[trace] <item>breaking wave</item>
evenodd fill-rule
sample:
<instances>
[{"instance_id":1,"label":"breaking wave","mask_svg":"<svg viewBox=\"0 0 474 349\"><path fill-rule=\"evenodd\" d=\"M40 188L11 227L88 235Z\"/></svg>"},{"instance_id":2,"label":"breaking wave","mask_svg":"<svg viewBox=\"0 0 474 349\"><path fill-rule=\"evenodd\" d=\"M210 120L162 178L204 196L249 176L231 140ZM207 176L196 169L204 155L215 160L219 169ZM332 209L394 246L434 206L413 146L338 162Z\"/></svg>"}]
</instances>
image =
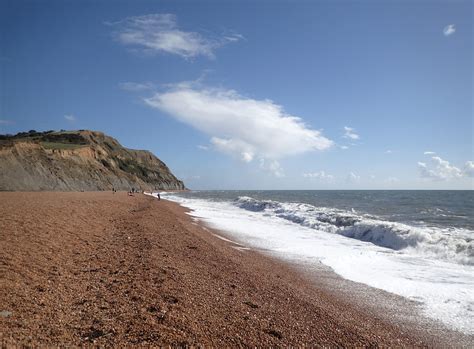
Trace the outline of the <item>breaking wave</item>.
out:
<instances>
[{"instance_id":1,"label":"breaking wave","mask_svg":"<svg viewBox=\"0 0 474 349\"><path fill-rule=\"evenodd\" d=\"M405 224L382 220L374 216L360 214L332 208L320 207L299 203L289 203L266 200L259 200L244 196L235 200L234 205L245 210L260 212L265 215L278 217L303 226L328 233L337 234L395 250L399 250L456 263L468 265L474 265L474 249L473 232L465 229L454 228L416 227Z\"/></svg>"}]
</instances>

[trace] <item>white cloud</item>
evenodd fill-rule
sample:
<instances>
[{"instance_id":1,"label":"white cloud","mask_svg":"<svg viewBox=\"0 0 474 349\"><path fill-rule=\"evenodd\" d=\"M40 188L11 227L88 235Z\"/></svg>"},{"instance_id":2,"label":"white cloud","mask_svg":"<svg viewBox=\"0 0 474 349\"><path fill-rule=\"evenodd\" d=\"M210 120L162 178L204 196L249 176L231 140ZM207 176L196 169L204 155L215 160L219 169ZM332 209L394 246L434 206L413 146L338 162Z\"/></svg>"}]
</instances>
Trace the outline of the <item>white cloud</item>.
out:
<instances>
[{"instance_id":1,"label":"white cloud","mask_svg":"<svg viewBox=\"0 0 474 349\"><path fill-rule=\"evenodd\" d=\"M10 120L0 119L0 125L9 125L13 124L13 121Z\"/></svg>"},{"instance_id":2,"label":"white cloud","mask_svg":"<svg viewBox=\"0 0 474 349\"><path fill-rule=\"evenodd\" d=\"M211 142L217 150L230 155L239 155L240 159L245 162L251 162L255 156L255 152L251 146L245 142L238 139L224 139L216 137L212 137Z\"/></svg>"},{"instance_id":3,"label":"white cloud","mask_svg":"<svg viewBox=\"0 0 474 349\"><path fill-rule=\"evenodd\" d=\"M64 119L65 119L70 122L72 122L76 121L76 117L75 116L71 114L66 114L68 115L64 115Z\"/></svg>"},{"instance_id":4,"label":"white cloud","mask_svg":"<svg viewBox=\"0 0 474 349\"><path fill-rule=\"evenodd\" d=\"M454 24L450 24L448 25L443 29L443 33L445 36L449 36L455 33L456 31L455 25Z\"/></svg>"},{"instance_id":5,"label":"white cloud","mask_svg":"<svg viewBox=\"0 0 474 349\"><path fill-rule=\"evenodd\" d=\"M334 182L335 178L333 175L329 174L324 171L317 171L319 172L307 173L303 173L303 177L308 178L313 178L318 180L322 182L326 182L330 183Z\"/></svg>"},{"instance_id":6,"label":"white cloud","mask_svg":"<svg viewBox=\"0 0 474 349\"><path fill-rule=\"evenodd\" d=\"M150 14L148 15L129 17L116 23L110 23L118 28L115 33L117 40L126 45L131 45L137 47L147 52L165 52L178 55L185 58L190 58L202 55L210 58L214 58L214 50L228 43L237 41L243 38L241 35L237 34L224 35L217 38L208 38L196 32L186 31L180 30L177 25L176 16L171 14Z\"/></svg>"},{"instance_id":7,"label":"white cloud","mask_svg":"<svg viewBox=\"0 0 474 349\"><path fill-rule=\"evenodd\" d=\"M345 132L343 137L346 138L356 140L357 140L361 137L356 133L355 129L350 127L344 126L344 130Z\"/></svg>"},{"instance_id":8,"label":"white cloud","mask_svg":"<svg viewBox=\"0 0 474 349\"><path fill-rule=\"evenodd\" d=\"M347 179L346 177L347 182L352 183L356 183L360 181L360 176L354 173L355 172L351 172L347 175Z\"/></svg>"},{"instance_id":9,"label":"white cloud","mask_svg":"<svg viewBox=\"0 0 474 349\"><path fill-rule=\"evenodd\" d=\"M273 160L310 151L330 149L334 142L322 135L320 131L309 128L300 118L287 114L282 107L269 100L257 100L244 97L231 90L204 88L199 89L190 85L180 84L164 93L155 93L152 97L144 99L145 103L154 108L167 113L179 121L189 125L211 136L211 143L218 151L236 156L245 162L250 162L254 159L264 159L265 167L269 167L267 160Z\"/></svg>"},{"instance_id":10,"label":"white cloud","mask_svg":"<svg viewBox=\"0 0 474 349\"><path fill-rule=\"evenodd\" d=\"M197 145L198 149L205 150L205 151L209 150L209 147L204 145L198 145L198 147Z\"/></svg>"},{"instance_id":11,"label":"white cloud","mask_svg":"<svg viewBox=\"0 0 474 349\"><path fill-rule=\"evenodd\" d=\"M346 150L350 147L343 145L339 147L342 148L340 149Z\"/></svg>"},{"instance_id":12,"label":"white cloud","mask_svg":"<svg viewBox=\"0 0 474 349\"><path fill-rule=\"evenodd\" d=\"M391 154L392 152L392 150L386 150L385 153L387 154Z\"/></svg>"},{"instance_id":13,"label":"white cloud","mask_svg":"<svg viewBox=\"0 0 474 349\"><path fill-rule=\"evenodd\" d=\"M426 178L437 180L448 180L462 177L463 173L460 169L456 167L451 165L448 161L444 160L437 156L433 156L431 159L431 166L430 166L423 162L418 162L418 167L421 177Z\"/></svg>"},{"instance_id":14,"label":"white cloud","mask_svg":"<svg viewBox=\"0 0 474 349\"><path fill-rule=\"evenodd\" d=\"M260 158L260 168L265 171L269 172L275 176L280 178L285 176L284 172L280 164L277 160L266 160L262 158L261 160Z\"/></svg>"},{"instance_id":15,"label":"white cloud","mask_svg":"<svg viewBox=\"0 0 474 349\"><path fill-rule=\"evenodd\" d=\"M469 177L474 177L474 161L467 161L464 166L463 172L464 176Z\"/></svg>"},{"instance_id":16,"label":"white cloud","mask_svg":"<svg viewBox=\"0 0 474 349\"><path fill-rule=\"evenodd\" d=\"M424 155L435 155L436 153L432 151L426 151L425 150Z\"/></svg>"},{"instance_id":17,"label":"white cloud","mask_svg":"<svg viewBox=\"0 0 474 349\"><path fill-rule=\"evenodd\" d=\"M152 90L156 88L156 85L150 82L139 83L131 82L121 82L123 83L119 83L119 87L123 90L137 92L135 91L139 91Z\"/></svg>"},{"instance_id":18,"label":"white cloud","mask_svg":"<svg viewBox=\"0 0 474 349\"><path fill-rule=\"evenodd\" d=\"M431 170L429 170L427 164L423 162L418 162L418 167L420 174L421 177L424 178L438 178L438 177L435 171Z\"/></svg>"}]
</instances>

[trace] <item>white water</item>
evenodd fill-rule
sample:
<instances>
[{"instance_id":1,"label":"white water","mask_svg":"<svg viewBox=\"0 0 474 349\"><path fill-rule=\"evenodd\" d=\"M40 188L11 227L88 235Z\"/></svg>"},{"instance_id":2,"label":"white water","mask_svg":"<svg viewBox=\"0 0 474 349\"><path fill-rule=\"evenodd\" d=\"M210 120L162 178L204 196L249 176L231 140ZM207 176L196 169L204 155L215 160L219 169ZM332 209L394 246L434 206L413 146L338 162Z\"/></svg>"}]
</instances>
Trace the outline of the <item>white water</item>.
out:
<instances>
[{"instance_id":1,"label":"white water","mask_svg":"<svg viewBox=\"0 0 474 349\"><path fill-rule=\"evenodd\" d=\"M421 226L415 227L400 223L386 221L374 216L357 214L354 210L350 212L334 208L320 207L302 203L279 202L268 200L258 200L244 196L237 199L234 203L237 207L284 219L294 223L320 231L339 235L367 242L394 250L404 250L404 252L461 264L474 265L474 242L472 238L472 231L459 228L445 228Z\"/></svg>"},{"instance_id":2,"label":"white water","mask_svg":"<svg viewBox=\"0 0 474 349\"><path fill-rule=\"evenodd\" d=\"M474 334L474 266L467 264L461 264L430 258L421 254L413 253L413 248L409 246L404 250L396 250L379 246L373 243L350 238L341 234L335 234L314 225L305 225L287 217L281 217L271 211L241 209L239 203L223 202L215 202L206 200L182 198L171 194L164 197L193 210L190 214L203 220L212 227L226 231L238 241L252 247L271 251L281 258L308 263L322 263L330 267L338 274L347 279L381 289L420 302L424 314L466 334Z\"/></svg>"}]
</instances>

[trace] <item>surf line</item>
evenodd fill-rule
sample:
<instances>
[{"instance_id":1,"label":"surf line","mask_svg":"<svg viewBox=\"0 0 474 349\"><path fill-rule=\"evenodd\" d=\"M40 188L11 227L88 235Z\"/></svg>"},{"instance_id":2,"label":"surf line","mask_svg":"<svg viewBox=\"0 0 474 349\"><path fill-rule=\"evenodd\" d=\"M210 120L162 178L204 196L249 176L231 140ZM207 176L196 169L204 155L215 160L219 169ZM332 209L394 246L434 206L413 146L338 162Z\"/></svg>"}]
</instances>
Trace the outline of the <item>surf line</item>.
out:
<instances>
[{"instance_id":1,"label":"surf line","mask_svg":"<svg viewBox=\"0 0 474 349\"><path fill-rule=\"evenodd\" d=\"M233 248L241 252L248 250L250 250L251 249L241 244L214 233L210 233L214 236L222 240L230 243L235 245L237 246L230 246Z\"/></svg>"},{"instance_id":2,"label":"surf line","mask_svg":"<svg viewBox=\"0 0 474 349\"><path fill-rule=\"evenodd\" d=\"M241 252L246 251L251 249L248 247L234 246L230 246L233 248Z\"/></svg>"}]
</instances>

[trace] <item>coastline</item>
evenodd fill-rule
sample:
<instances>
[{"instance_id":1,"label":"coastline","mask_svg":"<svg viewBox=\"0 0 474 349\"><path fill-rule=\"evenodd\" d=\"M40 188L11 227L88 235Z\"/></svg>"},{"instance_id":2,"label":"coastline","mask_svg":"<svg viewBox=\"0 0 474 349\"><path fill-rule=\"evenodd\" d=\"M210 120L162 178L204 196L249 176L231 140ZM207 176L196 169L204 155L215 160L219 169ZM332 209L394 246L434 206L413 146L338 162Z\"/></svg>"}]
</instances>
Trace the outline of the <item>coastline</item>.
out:
<instances>
[{"instance_id":1,"label":"coastline","mask_svg":"<svg viewBox=\"0 0 474 349\"><path fill-rule=\"evenodd\" d=\"M471 347L474 340L473 336L456 330L437 320L428 317L422 313L423 304L419 302L405 298L399 295L358 282L346 279L339 275L330 267L320 262L315 265L313 260L306 262L300 259L287 258L281 254L271 250L249 247L235 235L229 232L211 227L206 222L192 214L192 209L180 206L192 218L194 222L200 224L211 235L227 242L230 247L243 251L247 250L252 253L254 258L270 259L272 263L282 268L289 268L288 272L304 279L304 287L309 287L318 291L317 298L322 294L326 297L333 297L337 303L345 303L345 306L383 323L395 326L399 331L419 340L424 346L435 347Z\"/></svg>"},{"instance_id":2,"label":"coastline","mask_svg":"<svg viewBox=\"0 0 474 349\"><path fill-rule=\"evenodd\" d=\"M342 279L323 266L309 267L296 266L255 250L240 245L228 234L210 229L187 215L187 210L175 203L138 194L132 197L122 192L49 193L5 193L0 193L0 206L3 216L0 220L0 237L4 243L0 259L2 266L1 310L12 314L0 317L0 337L3 345L83 345L89 343L118 346L129 345L284 346L295 345L360 346L468 346L469 337L424 323L416 327L408 319L392 314L411 307L399 297ZM381 302L386 302L387 308L378 307Z\"/></svg>"}]
</instances>

